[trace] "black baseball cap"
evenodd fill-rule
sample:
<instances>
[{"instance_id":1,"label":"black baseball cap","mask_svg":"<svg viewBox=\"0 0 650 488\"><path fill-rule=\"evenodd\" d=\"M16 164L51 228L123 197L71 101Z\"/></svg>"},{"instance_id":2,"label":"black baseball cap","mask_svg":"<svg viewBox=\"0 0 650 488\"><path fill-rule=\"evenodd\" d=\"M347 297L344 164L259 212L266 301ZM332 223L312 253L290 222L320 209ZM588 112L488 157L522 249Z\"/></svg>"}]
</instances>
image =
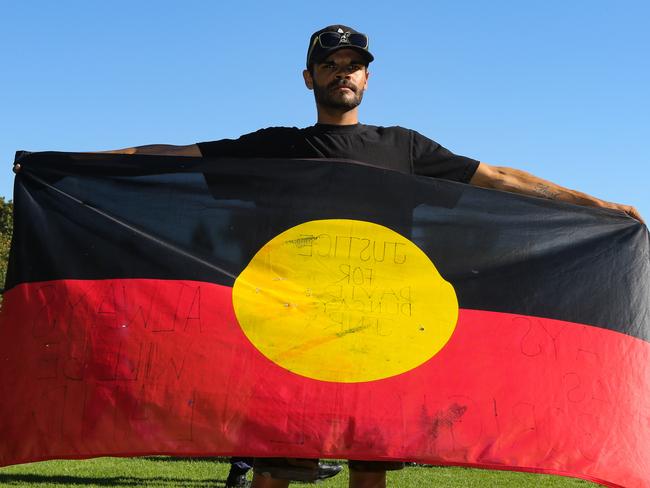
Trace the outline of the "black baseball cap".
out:
<instances>
[{"instance_id":1,"label":"black baseball cap","mask_svg":"<svg viewBox=\"0 0 650 488\"><path fill-rule=\"evenodd\" d=\"M362 54L368 63L373 62L374 56L368 51L369 43L367 35L357 31L350 27L342 25L330 25L313 33L310 38L307 55L307 68L309 69L312 64L320 62L332 53L340 49L352 49L356 50Z\"/></svg>"}]
</instances>

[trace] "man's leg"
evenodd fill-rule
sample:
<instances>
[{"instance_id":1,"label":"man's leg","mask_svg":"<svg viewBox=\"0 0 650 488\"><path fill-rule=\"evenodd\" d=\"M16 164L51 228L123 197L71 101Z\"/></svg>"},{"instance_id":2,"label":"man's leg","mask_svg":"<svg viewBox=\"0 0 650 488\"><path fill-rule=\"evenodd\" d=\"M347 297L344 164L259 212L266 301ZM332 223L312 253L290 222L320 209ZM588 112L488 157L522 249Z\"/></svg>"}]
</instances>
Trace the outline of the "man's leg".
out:
<instances>
[{"instance_id":1,"label":"man's leg","mask_svg":"<svg viewBox=\"0 0 650 488\"><path fill-rule=\"evenodd\" d=\"M386 488L386 471L370 472L356 471L351 469L349 473L349 488Z\"/></svg>"},{"instance_id":2,"label":"man's leg","mask_svg":"<svg viewBox=\"0 0 650 488\"><path fill-rule=\"evenodd\" d=\"M399 470L404 468L404 463L396 461L376 461L348 460L350 474L349 483L350 488L386 488L386 470Z\"/></svg>"},{"instance_id":3,"label":"man's leg","mask_svg":"<svg viewBox=\"0 0 650 488\"><path fill-rule=\"evenodd\" d=\"M288 480L279 479L267 477L266 476L255 473L252 481L251 488L288 488L290 481Z\"/></svg>"}]
</instances>

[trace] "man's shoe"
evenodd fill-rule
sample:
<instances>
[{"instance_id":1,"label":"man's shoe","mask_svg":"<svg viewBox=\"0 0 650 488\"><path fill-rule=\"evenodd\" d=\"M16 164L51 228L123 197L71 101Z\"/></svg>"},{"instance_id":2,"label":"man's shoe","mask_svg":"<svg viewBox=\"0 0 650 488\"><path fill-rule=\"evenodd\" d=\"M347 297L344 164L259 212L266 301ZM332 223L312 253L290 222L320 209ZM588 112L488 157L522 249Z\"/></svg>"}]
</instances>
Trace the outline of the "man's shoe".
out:
<instances>
[{"instance_id":1,"label":"man's shoe","mask_svg":"<svg viewBox=\"0 0 650 488\"><path fill-rule=\"evenodd\" d=\"M236 475L237 476L229 475L226 481L225 488L248 488L252 485L246 478L246 474Z\"/></svg>"},{"instance_id":2,"label":"man's shoe","mask_svg":"<svg viewBox=\"0 0 650 488\"><path fill-rule=\"evenodd\" d=\"M271 478L310 483L333 477L343 469L341 465L322 464L316 459L284 458L256 458L254 464L254 472L260 475Z\"/></svg>"},{"instance_id":3,"label":"man's shoe","mask_svg":"<svg viewBox=\"0 0 650 488\"><path fill-rule=\"evenodd\" d=\"M322 480L330 478L336 475L343 470L343 466L339 464L331 464L319 463L318 468L318 480Z\"/></svg>"}]
</instances>

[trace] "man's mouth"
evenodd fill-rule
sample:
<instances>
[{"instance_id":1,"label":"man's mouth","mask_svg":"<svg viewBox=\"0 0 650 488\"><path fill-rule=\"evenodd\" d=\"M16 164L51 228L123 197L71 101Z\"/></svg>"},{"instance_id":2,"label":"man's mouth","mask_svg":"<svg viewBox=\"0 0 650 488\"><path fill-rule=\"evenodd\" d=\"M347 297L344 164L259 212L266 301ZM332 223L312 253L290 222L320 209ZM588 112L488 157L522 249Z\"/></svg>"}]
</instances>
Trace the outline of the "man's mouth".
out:
<instances>
[{"instance_id":1,"label":"man's mouth","mask_svg":"<svg viewBox=\"0 0 650 488\"><path fill-rule=\"evenodd\" d=\"M333 91L342 90L348 90L352 92L355 92L355 90L352 86L344 84L336 84L331 87L332 92Z\"/></svg>"}]
</instances>

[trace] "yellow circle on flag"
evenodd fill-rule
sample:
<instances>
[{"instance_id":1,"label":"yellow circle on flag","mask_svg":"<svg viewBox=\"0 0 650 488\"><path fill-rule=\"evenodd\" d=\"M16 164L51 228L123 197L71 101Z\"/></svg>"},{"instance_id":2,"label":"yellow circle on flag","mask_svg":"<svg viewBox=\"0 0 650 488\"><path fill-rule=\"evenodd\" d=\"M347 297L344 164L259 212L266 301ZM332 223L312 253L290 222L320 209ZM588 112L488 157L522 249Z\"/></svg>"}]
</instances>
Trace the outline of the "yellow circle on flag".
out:
<instances>
[{"instance_id":1,"label":"yellow circle on flag","mask_svg":"<svg viewBox=\"0 0 650 488\"><path fill-rule=\"evenodd\" d=\"M333 219L306 222L281 233L262 247L234 282L233 301L236 316L245 334L255 347L270 360L296 374L323 381L352 383L377 380L401 374L419 366L440 351L452 335L458 316L458 304L454 288L441 277L431 260L414 243L387 227L364 221Z\"/></svg>"}]
</instances>

